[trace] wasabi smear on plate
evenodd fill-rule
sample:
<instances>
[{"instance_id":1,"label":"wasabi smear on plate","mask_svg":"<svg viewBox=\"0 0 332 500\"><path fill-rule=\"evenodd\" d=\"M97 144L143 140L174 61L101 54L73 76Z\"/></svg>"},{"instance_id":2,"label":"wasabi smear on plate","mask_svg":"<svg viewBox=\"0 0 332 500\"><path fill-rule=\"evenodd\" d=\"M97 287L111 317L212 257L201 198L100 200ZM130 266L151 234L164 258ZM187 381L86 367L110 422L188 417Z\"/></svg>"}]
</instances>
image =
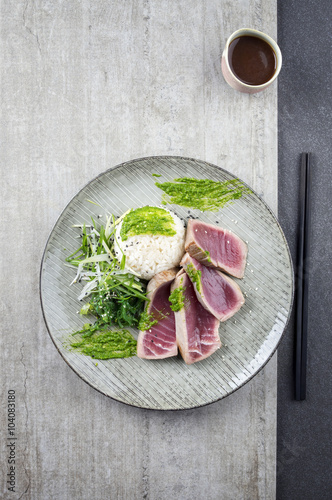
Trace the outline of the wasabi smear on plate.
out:
<instances>
[{"instance_id":1,"label":"wasabi smear on plate","mask_svg":"<svg viewBox=\"0 0 332 500\"><path fill-rule=\"evenodd\" d=\"M185 177L183 178L176 178L173 182L155 183L157 187L164 191L162 198L162 204L170 203L203 211L217 211L222 208L228 203L240 198L245 194L252 192L237 179L221 182L208 179L198 179Z\"/></svg>"},{"instance_id":2,"label":"wasabi smear on plate","mask_svg":"<svg viewBox=\"0 0 332 500\"><path fill-rule=\"evenodd\" d=\"M137 342L127 330L111 330L109 326L105 325L101 326L97 326L93 329L84 328L80 332L75 333L82 333L82 338L78 341L70 344L71 348L77 350L83 354L90 356L95 359L106 360L106 359L123 358L131 357L136 355Z\"/></svg>"}]
</instances>

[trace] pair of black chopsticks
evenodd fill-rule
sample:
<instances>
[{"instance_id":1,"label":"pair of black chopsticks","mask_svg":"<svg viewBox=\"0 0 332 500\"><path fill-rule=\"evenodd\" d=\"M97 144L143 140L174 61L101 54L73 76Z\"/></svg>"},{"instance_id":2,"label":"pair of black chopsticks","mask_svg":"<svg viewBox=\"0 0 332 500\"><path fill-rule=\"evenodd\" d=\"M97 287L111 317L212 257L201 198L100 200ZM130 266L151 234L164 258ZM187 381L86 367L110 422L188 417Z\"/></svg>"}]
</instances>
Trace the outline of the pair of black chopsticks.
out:
<instances>
[{"instance_id":1,"label":"pair of black chopsticks","mask_svg":"<svg viewBox=\"0 0 332 500\"><path fill-rule=\"evenodd\" d=\"M310 255L310 237L311 215L311 204L310 200L311 186L311 172L310 163L311 157L310 153L302 153L301 158L301 173L300 196L300 213L298 243L297 282L296 291L297 289L296 316L296 352L295 375L295 399L298 401L306 399L306 381L307 359L308 312L308 291L309 277Z\"/></svg>"}]
</instances>

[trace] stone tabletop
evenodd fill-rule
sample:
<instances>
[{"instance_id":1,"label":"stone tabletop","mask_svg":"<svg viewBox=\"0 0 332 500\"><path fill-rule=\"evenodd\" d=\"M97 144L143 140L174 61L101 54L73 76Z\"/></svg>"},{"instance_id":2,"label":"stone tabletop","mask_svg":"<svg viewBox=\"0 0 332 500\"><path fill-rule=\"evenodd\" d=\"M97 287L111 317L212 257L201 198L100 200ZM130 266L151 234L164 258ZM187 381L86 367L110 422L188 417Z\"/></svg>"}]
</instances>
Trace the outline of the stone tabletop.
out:
<instances>
[{"instance_id":1,"label":"stone tabletop","mask_svg":"<svg viewBox=\"0 0 332 500\"><path fill-rule=\"evenodd\" d=\"M84 383L64 362L54 347L45 327L40 307L38 281L41 258L48 235L60 212L75 193L97 174L127 160L153 155L181 155L205 160L225 168L251 185L276 212L277 208L277 84L263 93L250 96L237 93L225 84L221 74L220 59L226 39L236 29L247 26L261 30L277 38L277 5L275 0L151 1L125 2L104 0L72 2L1 0L1 84L2 112L0 124L1 150L1 354L1 499L154 499L274 499L276 484L276 425L277 365L275 356L253 380L228 398L203 408L178 412L157 412L130 407L105 397ZM7 441L8 396L15 394L15 441ZM9 456L12 447L15 451L15 493L8 491Z\"/></svg>"}]
</instances>

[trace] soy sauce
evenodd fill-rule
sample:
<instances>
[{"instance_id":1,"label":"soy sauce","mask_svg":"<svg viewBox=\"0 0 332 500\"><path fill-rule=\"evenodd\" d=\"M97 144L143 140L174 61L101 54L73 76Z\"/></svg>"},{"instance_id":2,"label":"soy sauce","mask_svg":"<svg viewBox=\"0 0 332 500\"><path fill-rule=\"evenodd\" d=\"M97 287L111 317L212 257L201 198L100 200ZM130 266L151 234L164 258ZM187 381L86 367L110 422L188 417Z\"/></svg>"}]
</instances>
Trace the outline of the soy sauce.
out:
<instances>
[{"instance_id":1,"label":"soy sauce","mask_svg":"<svg viewBox=\"0 0 332 500\"><path fill-rule=\"evenodd\" d=\"M277 64L276 56L274 50L267 42L260 38L253 36L245 35L236 38L230 43L228 53L229 64L232 71L239 80L248 85L261 85L269 81L273 76L276 70Z\"/></svg>"}]
</instances>

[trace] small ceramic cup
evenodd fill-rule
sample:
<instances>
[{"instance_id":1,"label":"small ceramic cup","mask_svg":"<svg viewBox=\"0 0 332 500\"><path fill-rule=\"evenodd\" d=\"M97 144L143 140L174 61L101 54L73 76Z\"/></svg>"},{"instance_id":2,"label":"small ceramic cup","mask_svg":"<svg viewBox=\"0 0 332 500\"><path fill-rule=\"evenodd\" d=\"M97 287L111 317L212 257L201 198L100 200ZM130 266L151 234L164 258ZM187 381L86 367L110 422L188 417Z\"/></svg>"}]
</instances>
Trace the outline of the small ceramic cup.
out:
<instances>
[{"instance_id":1,"label":"small ceramic cup","mask_svg":"<svg viewBox=\"0 0 332 500\"><path fill-rule=\"evenodd\" d=\"M276 42L266 34L257 30L244 28L236 31L228 38L224 51L223 50L221 65L223 75L226 81L231 87L240 92L252 94L262 91L274 82L278 76L280 72L282 64L282 54ZM236 38L246 35L258 37L265 41L271 46L275 53L276 57L276 70L271 79L263 84L259 85L250 85L243 82L237 78L230 68L228 55L230 43Z\"/></svg>"}]
</instances>

